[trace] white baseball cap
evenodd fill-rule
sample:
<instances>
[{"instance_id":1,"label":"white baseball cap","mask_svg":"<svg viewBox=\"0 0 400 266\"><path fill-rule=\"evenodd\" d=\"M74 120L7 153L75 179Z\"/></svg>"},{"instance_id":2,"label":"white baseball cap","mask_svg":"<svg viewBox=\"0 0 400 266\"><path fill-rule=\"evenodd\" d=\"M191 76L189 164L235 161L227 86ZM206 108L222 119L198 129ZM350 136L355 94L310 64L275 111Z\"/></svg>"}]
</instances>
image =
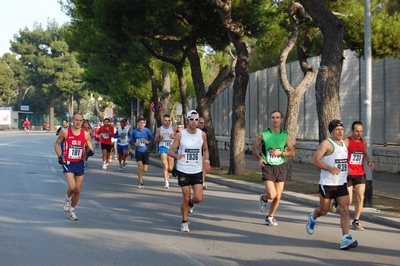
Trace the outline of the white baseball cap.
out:
<instances>
[{"instance_id":1,"label":"white baseball cap","mask_svg":"<svg viewBox=\"0 0 400 266\"><path fill-rule=\"evenodd\" d=\"M198 112L195 110L191 110L187 113L186 118L192 117L190 116L194 115L199 116Z\"/></svg>"}]
</instances>

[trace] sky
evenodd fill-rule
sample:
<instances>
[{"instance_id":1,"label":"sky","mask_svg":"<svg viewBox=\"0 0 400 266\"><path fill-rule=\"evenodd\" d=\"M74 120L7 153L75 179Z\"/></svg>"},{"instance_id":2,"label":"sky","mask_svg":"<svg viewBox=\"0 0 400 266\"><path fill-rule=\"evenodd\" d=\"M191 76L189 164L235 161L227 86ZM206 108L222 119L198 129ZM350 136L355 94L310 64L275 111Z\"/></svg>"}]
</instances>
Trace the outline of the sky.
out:
<instances>
[{"instance_id":1,"label":"sky","mask_svg":"<svg viewBox=\"0 0 400 266\"><path fill-rule=\"evenodd\" d=\"M42 28L46 29L48 19L55 19L60 26L65 23L70 21L70 18L61 11L61 7L57 0L0 0L0 57L5 53L11 53L10 49L10 40L13 40L13 36L18 33L20 29L24 29L26 26L31 31L35 21L42 24Z\"/></svg>"}]
</instances>

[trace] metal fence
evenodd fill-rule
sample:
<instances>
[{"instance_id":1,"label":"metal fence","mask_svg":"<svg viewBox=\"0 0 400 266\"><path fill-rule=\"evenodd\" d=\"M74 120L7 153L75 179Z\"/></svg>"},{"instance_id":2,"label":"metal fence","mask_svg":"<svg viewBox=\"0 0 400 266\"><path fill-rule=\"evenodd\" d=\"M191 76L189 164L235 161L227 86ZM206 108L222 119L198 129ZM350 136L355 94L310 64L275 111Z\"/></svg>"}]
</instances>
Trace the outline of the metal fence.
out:
<instances>
[{"instance_id":1,"label":"metal fence","mask_svg":"<svg viewBox=\"0 0 400 266\"><path fill-rule=\"evenodd\" d=\"M390 145L400 145L400 93L398 87L400 83L400 60L387 58L373 63L373 73L371 137L373 144ZM287 97L280 85L278 66L251 73L246 96L246 138L256 138L260 131L269 126L269 113L277 108L285 114L287 106ZM348 50L344 52L345 59L341 78L340 91L340 105L342 120L345 126L345 133L349 136L351 124L354 120L359 120L365 123L365 108L364 104L365 94L365 60L356 57L354 53ZM318 140L318 119L316 110L315 87L316 74L314 80L303 98L298 121L298 140ZM215 100L211 108L211 114L216 136L229 136L231 128L233 86L230 86ZM300 69L298 62L293 62L286 65L289 80L293 86L301 81L303 74ZM314 57L307 61L318 70L320 62L320 57ZM189 103L190 107L195 108L197 104L194 98Z\"/></svg>"}]
</instances>

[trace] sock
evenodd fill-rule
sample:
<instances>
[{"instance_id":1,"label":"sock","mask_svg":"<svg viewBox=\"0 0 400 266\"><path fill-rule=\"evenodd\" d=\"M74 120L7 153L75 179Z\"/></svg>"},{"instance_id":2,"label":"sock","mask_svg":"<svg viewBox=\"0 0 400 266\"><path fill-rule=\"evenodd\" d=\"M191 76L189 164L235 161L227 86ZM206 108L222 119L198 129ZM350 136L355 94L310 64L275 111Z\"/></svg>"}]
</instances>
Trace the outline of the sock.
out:
<instances>
[{"instance_id":1,"label":"sock","mask_svg":"<svg viewBox=\"0 0 400 266\"><path fill-rule=\"evenodd\" d=\"M261 198L263 202L268 202L268 200L264 200L265 195L264 194Z\"/></svg>"},{"instance_id":2,"label":"sock","mask_svg":"<svg viewBox=\"0 0 400 266\"><path fill-rule=\"evenodd\" d=\"M186 221L182 220L182 223L187 223L187 219Z\"/></svg>"},{"instance_id":3,"label":"sock","mask_svg":"<svg viewBox=\"0 0 400 266\"><path fill-rule=\"evenodd\" d=\"M355 219L354 218L353 223L356 223L360 220L356 219Z\"/></svg>"}]
</instances>

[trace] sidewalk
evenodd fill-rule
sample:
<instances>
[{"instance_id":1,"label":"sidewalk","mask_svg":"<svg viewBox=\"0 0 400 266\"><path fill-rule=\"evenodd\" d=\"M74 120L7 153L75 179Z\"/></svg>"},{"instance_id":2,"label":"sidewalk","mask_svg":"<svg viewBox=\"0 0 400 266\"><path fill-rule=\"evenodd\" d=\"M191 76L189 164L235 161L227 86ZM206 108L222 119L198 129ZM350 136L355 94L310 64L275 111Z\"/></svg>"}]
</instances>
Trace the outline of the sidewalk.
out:
<instances>
[{"instance_id":1,"label":"sidewalk","mask_svg":"<svg viewBox=\"0 0 400 266\"><path fill-rule=\"evenodd\" d=\"M391 174L379 173L373 172L373 193L377 195L382 195L400 200L399 190L400 192L400 176ZM265 185L252 183L239 180L229 179L216 175L207 174L207 182L216 183L235 188L244 189L248 191L253 192L257 195L263 193L265 190ZM391 216L380 212L375 208L363 207L362 219L370 222L377 223L400 229L400 217ZM319 180L319 170L312 165L296 163L293 163L292 179L305 182L315 183L317 184ZM284 191L282 197L285 200L303 203L313 206L319 206L319 201L318 197L288 191ZM255 172L261 172L256 159L253 155L245 155L246 165L246 171ZM230 151L219 150L220 163L221 167L228 168L229 164ZM151 164L162 167L161 161L157 158L150 157ZM354 207L350 206L351 216L354 212Z\"/></svg>"}]
</instances>

